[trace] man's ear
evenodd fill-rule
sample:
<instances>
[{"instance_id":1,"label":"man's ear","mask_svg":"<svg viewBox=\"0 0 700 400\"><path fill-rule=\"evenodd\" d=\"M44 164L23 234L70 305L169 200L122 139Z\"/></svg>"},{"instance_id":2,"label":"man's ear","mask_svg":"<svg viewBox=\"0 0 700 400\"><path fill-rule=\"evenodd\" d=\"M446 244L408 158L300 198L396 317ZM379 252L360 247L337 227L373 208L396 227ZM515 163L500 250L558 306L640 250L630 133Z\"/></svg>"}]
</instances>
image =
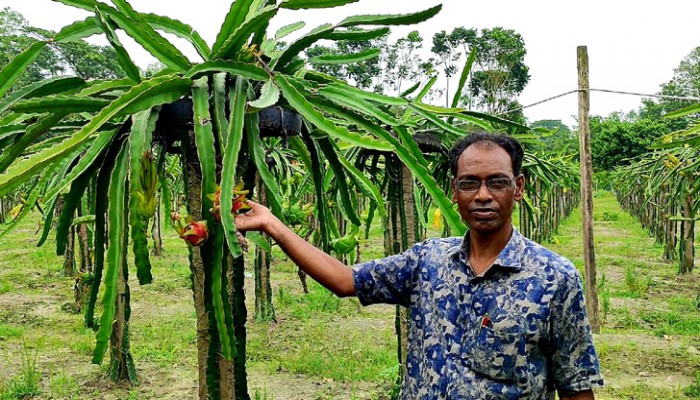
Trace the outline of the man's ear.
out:
<instances>
[{"instance_id":1,"label":"man's ear","mask_svg":"<svg viewBox=\"0 0 700 400\"><path fill-rule=\"evenodd\" d=\"M515 192L514 196L516 201L520 201L523 199L524 195L524 176L525 175L521 174L515 178L516 189L515 187Z\"/></svg>"}]
</instances>

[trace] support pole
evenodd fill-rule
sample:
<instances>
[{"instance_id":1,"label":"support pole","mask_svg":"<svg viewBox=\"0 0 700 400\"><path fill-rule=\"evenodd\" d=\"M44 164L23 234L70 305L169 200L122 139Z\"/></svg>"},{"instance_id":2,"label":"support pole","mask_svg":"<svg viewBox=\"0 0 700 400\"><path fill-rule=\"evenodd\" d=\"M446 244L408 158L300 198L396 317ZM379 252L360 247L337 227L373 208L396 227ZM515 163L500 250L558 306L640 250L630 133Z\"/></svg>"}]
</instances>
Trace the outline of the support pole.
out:
<instances>
[{"instance_id":1,"label":"support pole","mask_svg":"<svg viewBox=\"0 0 700 400\"><path fill-rule=\"evenodd\" d=\"M579 91L578 95L579 107L578 112L579 124L580 157L581 169L581 188L584 242L585 284L585 298L589 322L594 333L600 333L600 326L598 308L595 253L593 231L593 208L591 152L589 117L590 102L589 93L589 74L587 46L578 46L577 51L577 56Z\"/></svg>"}]
</instances>

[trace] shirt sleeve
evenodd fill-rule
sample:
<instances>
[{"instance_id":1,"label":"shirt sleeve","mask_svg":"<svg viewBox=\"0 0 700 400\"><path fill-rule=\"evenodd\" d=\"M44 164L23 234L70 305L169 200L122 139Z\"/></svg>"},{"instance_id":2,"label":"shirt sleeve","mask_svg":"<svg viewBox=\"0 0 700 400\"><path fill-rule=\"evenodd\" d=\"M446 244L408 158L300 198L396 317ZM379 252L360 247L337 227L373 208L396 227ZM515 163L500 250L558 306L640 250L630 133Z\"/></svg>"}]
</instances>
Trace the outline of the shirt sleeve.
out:
<instances>
[{"instance_id":1,"label":"shirt sleeve","mask_svg":"<svg viewBox=\"0 0 700 400\"><path fill-rule=\"evenodd\" d=\"M415 270L418 263L418 258L423 244L416 244L410 249L403 253L355 265L353 269L353 277L356 294L361 303L365 305L380 303L397 304L409 307L411 291L414 285Z\"/></svg>"},{"instance_id":2,"label":"shirt sleeve","mask_svg":"<svg viewBox=\"0 0 700 400\"><path fill-rule=\"evenodd\" d=\"M600 372L599 361L594 347L592 335L586 311L581 279L573 264L567 263L571 268L562 275L562 281L554 295L550 329L552 370L555 386L560 395L567 395L604 386L604 381Z\"/></svg>"}]
</instances>

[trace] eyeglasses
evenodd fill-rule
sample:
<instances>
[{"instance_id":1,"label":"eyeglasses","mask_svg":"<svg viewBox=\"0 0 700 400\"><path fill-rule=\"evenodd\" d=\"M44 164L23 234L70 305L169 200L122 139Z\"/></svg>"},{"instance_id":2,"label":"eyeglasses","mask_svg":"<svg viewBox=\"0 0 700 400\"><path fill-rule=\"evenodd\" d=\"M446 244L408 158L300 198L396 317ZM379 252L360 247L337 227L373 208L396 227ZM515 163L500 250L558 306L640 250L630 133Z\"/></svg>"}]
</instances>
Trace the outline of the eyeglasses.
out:
<instances>
[{"instance_id":1,"label":"eyeglasses","mask_svg":"<svg viewBox=\"0 0 700 400\"><path fill-rule=\"evenodd\" d=\"M483 182L485 182L488 190L492 192L496 192L508 190L513 187L513 178L499 177L491 178L484 181L475 179L461 179L456 182L457 189L462 192L478 192L480 189Z\"/></svg>"}]
</instances>

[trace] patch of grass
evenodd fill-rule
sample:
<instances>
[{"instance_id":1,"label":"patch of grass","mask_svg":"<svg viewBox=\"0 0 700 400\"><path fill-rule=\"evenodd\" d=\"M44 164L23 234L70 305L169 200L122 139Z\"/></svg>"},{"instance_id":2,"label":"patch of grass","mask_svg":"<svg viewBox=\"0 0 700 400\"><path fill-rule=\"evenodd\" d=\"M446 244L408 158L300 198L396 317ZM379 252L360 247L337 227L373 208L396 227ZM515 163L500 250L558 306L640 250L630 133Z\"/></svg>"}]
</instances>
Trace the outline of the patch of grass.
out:
<instances>
[{"instance_id":1,"label":"patch of grass","mask_svg":"<svg viewBox=\"0 0 700 400\"><path fill-rule=\"evenodd\" d=\"M0 283L0 295L7 293L13 290L14 289L14 285L11 282L7 281L3 281L1 282Z\"/></svg>"},{"instance_id":2,"label":"patch of grass","mask_svg":"<svg viewBox=\"0 0 700 400\"><path fill-rule=\"evenodd\" d=\"M2 340L21 337L24 333L24 329L21 327L4 324L0 323L0 340Z\"/></svg>"},{"instance_id":3,"label":"patch of grass","mask_svg":"<svg viewBox=\"0 0 700 400\"><path fill-rule=\"evenodd\" d=\"M37 367L37 357L35 352L33 355L25 345L21 368L18 374L5 383L0 376L0 400L24 399L39 395L41 392L40 388L41 374Z\"/></svg>"},{"instance_id":4,"label":"patch of grass","mask_svg":"<svg viewBox=\"0 0 700 400\"><path fill-rule=\"evenodd\" d=\"M61 399L78 399L80 392L80 385L77 380L62 373L54 375L50 378L49 388L50 388L52 398Z\"/></svg>"},{"instance_id":5,"label":"patch of grass","mask_svg":"<svg viewBox=\"0 0 700 400\"><path fill-rule=\"evenodd\" d=\"M140 326L136 330L132 324L132 354L137 359L142 359L151 361L162 367L169 367L182 361L182 357L183 349L195 341L196 332L192 328L190 320L180 319L177 318L166 321L150 321L144 325Z\"/></svg>"},{"instance_id":6,"label":"patch of grass","mask_svg":"<svg viewBox=\"0 0 700 400\"><path fill-rule=\"evenodd\" d=\"M287 330L293 327L293 331L303 335L303 340L295 336L281 336L265 323L251 325L248 359L253 363L265 367L269 373L287 372L307 375L347 382L368 381L378 383L383 382L382 372L396 364L396 350L393 345L396 341L393 332L393 324L376 327L369 322L360 329L348 329L349 320L343 319L330 321L316 318L308 321L286 321Z\"/></svg>"},{"instance_id":7,"label":"patch of grass","mask_svg":"<svg viewBox=\"0 0 700 400\"><path fill-rule=\"evenodd\" d=\"M332 314L345 317L355 315L360 311L361 306L356 298L341 299L314 281L309 278L308 283L309 293L305 295L292 294L282 286L279 287L276 294L276 308L281 311L291 314L295 319L306 320L317 317L320 313Z\"/></svg>"},{"instance_id":8,"label":"patch of grass","mask_svg":"<svg viewBox=\"0 0 700 400\"><path fill-rule=\"evenodd\" d=\"M647 276L646 278L640 273L635 265L627 265L625 268L625 281L628 297L637 298L645 297L649 289L652 279L651 275Z\"/></svg>"},{"instance_id":9,"label":"patch of grass","mask_svg":"<svg viewBox=\"0 0 700 400\"><path fill-rule=\"evenodd\" d=\"M274 396L270 393L267 387L263 387L265 388L254 388L253 399L256 400L274 400Z\"/></svg>"},{"instance_id":10,"label":"patch of grass","mask_svg":"<svg viewBox=\"0 0 700 400\"><path fill-rule=\"evenodd\" d=\"M689 397L692 398L696 399L700 399L700 371L696 373L696 375L695 382L694 382L689 386L684 389L684 394Z\"/></svg>"},{"instance_id":11,"label":"patch of grass","mask_svg":"<svg viewBox=\"0 0 700 400\"><path fill-rule=\"evenodd\" d=\"M690 314L674 310L668 311L646 310L642 310L639 315L641 319L651 325L655 335L661 337L664 335L697 335L700 330L700 313L695 312Z\"/></svg>"}]
</instances>

